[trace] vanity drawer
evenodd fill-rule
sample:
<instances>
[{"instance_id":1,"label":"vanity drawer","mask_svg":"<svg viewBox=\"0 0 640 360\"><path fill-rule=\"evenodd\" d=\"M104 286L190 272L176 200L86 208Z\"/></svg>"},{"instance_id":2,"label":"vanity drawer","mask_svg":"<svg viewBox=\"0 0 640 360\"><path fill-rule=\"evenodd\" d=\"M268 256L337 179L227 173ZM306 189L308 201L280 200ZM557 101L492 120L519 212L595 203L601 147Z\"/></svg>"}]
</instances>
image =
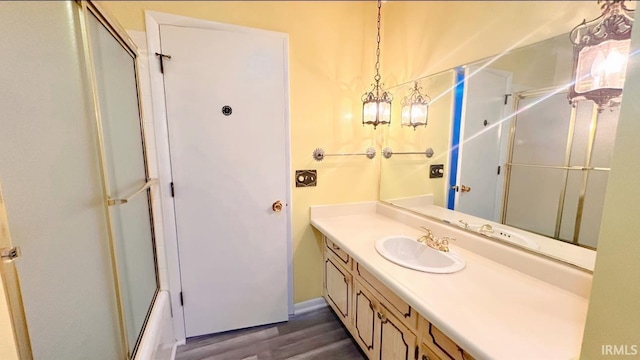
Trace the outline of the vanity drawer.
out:
<instances>
[{"instance_id":1,"label":"vanity drawer","mask_svg":"<svg viewBox=\"0 0 640 360\"><path fill-rule=\"evenodd\" d=\"M417 327L418 316L417 312L396 294L384 285L362 266L356 262L354 266L358 277L363 280L364 283L369 285L376 292L390 305L389 310L408 327L415 330Z\"/></svg>"},{"instance_id":2,"label":"vanity drawer","mask_svg":"<svg viewBox=\"0 0 640 360\"><path fill-rule=\"evenodd\" d=\"M432 351L435 354L440 358L444 359L463 360L473 360L474 358L465 351L436 327L428 321L422 317L420 317L420 326L423 330L424 336L423 341Z\"/></svg>"},{"instance_id":3,"label":"vanity drawer","mask_svg":"<svg viewBox=\"0 0 640 360\"><path fill-rule=\"evenodd\" d=\"M330 240L326 237L324 237L325 242L327 250L334 254L336 258L340 261L342 261L343 265L349 270L351 270L352 269L351 264L351 257L337 245Z\"/></svg>"}]
</instances>

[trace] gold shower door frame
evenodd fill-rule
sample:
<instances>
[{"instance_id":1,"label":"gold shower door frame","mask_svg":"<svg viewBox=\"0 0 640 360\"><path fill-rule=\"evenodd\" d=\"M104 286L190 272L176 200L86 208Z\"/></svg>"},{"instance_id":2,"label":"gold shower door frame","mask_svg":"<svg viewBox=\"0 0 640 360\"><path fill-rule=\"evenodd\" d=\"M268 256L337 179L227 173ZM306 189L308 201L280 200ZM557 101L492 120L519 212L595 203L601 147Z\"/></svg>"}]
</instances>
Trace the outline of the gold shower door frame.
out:
<instances>
[{"instance_id":1,"label":"gold shower door frame","mask_svg":"<svg viewBox=\"0 0 640 360\"><path fill-rule=\"evenodd\" d=\"M134 354L132 344L129 344L125 322L124 305L120 289L122 274L119 274L113 230L113 223L108 207L126 203L128 199L112 199L108 192L108 174L106 166L106 155L103 136L96 76L92 50L90 41L88 20L91 15L95 16L134 59L138 57L136 45L108 12L97 3L92 1L77 1L73 1L77 7L83 43L82 51L85 61L85 69L87 77L86 85L91 99L92 112L96 126L100 158L100 174L102 182L103 204L107 216L109 244L112 271L114 280L114 291L117 302L118 318L122 348L121 353L128 359L132 358ZM33 356L18 274L15 261L19 261L19 256L15 259L0 255L0 285L6 300L15 349L7 349L10 359L16 357L21 360L32 360ZM139 74L139 68L135 60L135 70L136 84L138 91L138 103L144 163L147 180L137 192L131 194L128 198L144 193L148 196L151 187L157 184L157 179L149 178L142 110L140 93ZM0 252L12 249L12 244L6 212L0 186ZM149 312L141 331L143 331L159 290L158 282L157 261L155 250L155 235L153 229L153 213L149 199L149 212L151 220L151 232L154 245L154 255L156 271L156 290L149 307Z\"/></svg>"},{"instance_id":2,"label":"gold shower door frame","mask_svg":"<svg viewBox=\"0 0 640 360\"><path fill-rule=\"evenodd\" d=\"M8 355L5 351L13 353L10 356L17 356L18 359L27 360L33 359L30 341L22 299L21 290L15 260L2 257L0 260L0 285L3 289L8 310L8 314L10 321L9 325L13 334L15 349L7 349L3 350L4 357ZM7 216L3 198L1 186L0 187L0 251L13 248Z\"/></svg>"},{"instance_id":3,"label":"gold shower door frame","mask_svg":"<svg viewBox=\"0 0 640 360\"><path fill-rule=\"evenodd\" d=\"M541 97L559 94L567 93L567 89L563 87L554 87L534 90L528 90L516 94L513 109L514 118L510 125L505 179L503 186L504 194L501 206L501 223L506 225L507 208L509 193L509 187L511 179L511 172L513 167L529 167L567 170L563 178L562 190L559 197L555 225L554 238L560 241L565 241L560 239L560 229L563 217L563 211L567 188L568 175L569 171L579 171L583 172L578 201L577 213L574 223L574 234L571 243L575 245L592 249L593 248L579 243L580 225L581 225L589 171L607 171L611 169L590 166L599 112L597 106L593 104L589 134L588 134L586 155L582 166L569 166L569 161L571 154L574 136L576 117L576 105L571 108L570 120L566 145L564 163L558 166L513 163L513 155L518 110L520 100L535 97Z\"/></svg>"},{"instance_id":4,"label":"gold shower door frame","mask_svg":"<svg viewBox=\"0 0 640 360\"><path fill-rule=\"evenodd\" d=\"M99 147L99 160L105 211L107 216L109 244L114 282L114 290L117 300L117 306L120 329L120 335L123 351L127 359L131 359L135 354L136 347L140 340L140 333L136 344L131 344L127 332L124 300L121 290L123 275L119 273L119 268L113 221L109 207L125 204L132 198L144 193L148 198L148 206L151 223L151 232L156 279L156 289L153 295L141 332L143 333L159 291L159 285L157 261L153 223L154 218L149 194L152 186L157 185L158 181L149 177L149 170L146 151L146 140L143 123L144 119L142 108L140 92L140 70L137 62L138 56L138 49L134 42L108 11L102 7L96 2L88 0L86 1L76 1L79 6L79 15L83 41L83 49L89 88L92 96L93 113L96 123L97 136ZM109 174L107 166L107 155L104 141L102 115L101 116L97 77L89 30L89 17L93 15L104 26L119 43L134 59L136 85L141 136L146 182L135 192L129 195L124 199L113 199L109 193Z\"/></svg>"}]
</instances>

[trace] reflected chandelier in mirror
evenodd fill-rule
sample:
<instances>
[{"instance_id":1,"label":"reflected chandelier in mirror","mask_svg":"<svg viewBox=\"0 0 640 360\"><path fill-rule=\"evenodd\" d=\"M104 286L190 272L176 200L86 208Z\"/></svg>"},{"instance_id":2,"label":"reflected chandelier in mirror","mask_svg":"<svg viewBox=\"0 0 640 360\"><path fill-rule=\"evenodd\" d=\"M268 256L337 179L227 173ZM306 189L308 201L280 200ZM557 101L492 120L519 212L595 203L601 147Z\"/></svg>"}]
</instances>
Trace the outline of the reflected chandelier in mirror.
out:
<instances>
[{"instance_id":1,"label":"reflected chandelier in mirror","mask_svg":"<svg viewBox=\"0 0 640 360\"><path fill-rule=\"evenodd\" d=\"M435 150L435 156L426 159L419 155L381 159L380 200L465 228L477 233L587 269L593 269L605 192L616 131L619 107L607 105L620 103L620 93L603 103L584 97L566 101L574 83L573 70L574 46L567 33L484 60L465 65L420 79L420 83L433 98L429 105L429 126L409 133L389 128L385 145L399 152L409 152L431 147ZM415 80L391 89L397 94L410 93ZM431 177L430 168L443 168L443 177ZM484 225L491 225L493 232L478 232Z\"/></svg>"},{"instance_id":2,"label":"reflected chandelier in mirror","mask_svg":"<svg viewBox=\"0 0 640 360\"><path fill-rule=\"evenodd\" d=\"M602 12L601 16L589 22L585 20L570 32L570 39L574 45L573 72L574 85L570 88L569 97L572 105L581 100L593 100L599 107L599 111L603 111L607 105L615 105L615 99L620 98L626 73L626 65L629 54L631 31L633 22L632 11L625 6L625 0L619 1L600 1Z\"/></svg>"}]
</instances>

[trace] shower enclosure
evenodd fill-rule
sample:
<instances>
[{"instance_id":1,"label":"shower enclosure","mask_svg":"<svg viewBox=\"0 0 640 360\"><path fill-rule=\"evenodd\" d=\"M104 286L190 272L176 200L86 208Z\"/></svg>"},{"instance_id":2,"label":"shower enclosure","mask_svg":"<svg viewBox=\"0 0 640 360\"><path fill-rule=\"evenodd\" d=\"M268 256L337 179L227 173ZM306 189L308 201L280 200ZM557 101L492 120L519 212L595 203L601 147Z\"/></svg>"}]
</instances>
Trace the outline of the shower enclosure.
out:
<instances>
[{"instance_id":1,"label":"shower enclosure","mask_svg":"<svg viewBox=\"0 0 640 360\"><path fill-rule=\"evenodd\" d=\"M139 98L136 47L123 30L93 2L0 2L0 24L4 37L0 42L3 70L0 102L4 111L0 124L0 179L7 216L6 221L0 216L1 226L9 230L1 235L0 246L20 247L21 256L14 259L3 257L0 276L11 322L11 328L17 344L15 354L0 353L0 357L30 359L100 359L133 358L158 291L158 281L151 195L157 180L149 178Z\"/></svg>"}]
</instances>

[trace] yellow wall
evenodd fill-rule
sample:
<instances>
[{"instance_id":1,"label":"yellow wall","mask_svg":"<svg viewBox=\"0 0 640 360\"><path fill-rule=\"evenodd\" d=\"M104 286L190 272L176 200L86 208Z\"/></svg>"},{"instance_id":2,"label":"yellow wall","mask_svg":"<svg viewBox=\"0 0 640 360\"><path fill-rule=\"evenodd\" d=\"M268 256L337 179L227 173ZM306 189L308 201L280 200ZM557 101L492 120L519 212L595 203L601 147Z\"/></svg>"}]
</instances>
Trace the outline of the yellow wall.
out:
<instances>
[{"instance_id":1,"label":"yellow wall","mask_svg":"<svg viewBox=\"0 0 640 360\"><path fill-rule=\"evenodd\" d=\"M606 193L591 295L582 349L582 359L611 358L640 358L640 222L638 218L640 214L640 188L637 183L640 178L640 120L640 58L636 54L629 62L622 106L617 129L616 139ZM621 345L636 346L637 352L636 356L602 356L602 345ZM632 36L632 49L640 50L640 28L634 28Z\"/></svg>"},{"instance_id":2,"label":"yellow wall","mask_svg":"<svg viewBox=\"0 0 640 360\"><path fill-rule=\"evenodd\" d=\"M385 10L386 24L384 28L383 68L386 81L389 86L498 54L511 47L517 47L543 40L562 33L566 33L585 18L593 19L601 13L595 1L396 1L389 1Z\"/></svg>"},{"instance_id":3,"label":"yellow wall","mask_svg":"<svg viewBox=\"0 0 640 360\"><path fill-rule=\"evenodd\" d=\"M102 3L126 29L144 30L144 9L152 10L203 19L288 33L290 52L291 157L293 169L318 169L318 186L314 188L293 188L294 301L298 302L321 296L322 284L320 237L309 224L309 205L376 200L378 196L378 183L379 163L362 157L328 158L320 163L314 161L311 156L315 148L322 147L327 152L362 152L374 143L372 127L363 128L361 124L361 97L372 81L374 69L376 8L373 2L271 2L264 1L180 2L161 1L128 2L109 1Z\"/></svg>"},{"instance_id":4,"label":"yellow wall","mask_svg":"<svg viewBox=\"0 0 640 360\"><path fill-rule=\"evenodd\" d=\"M513 74L512 83L512 88L515 92L531 89L539 89L568 84L571 80L572 74L573 52L573 47L565 33L564 34L514 51L490 64L490 68L507 71Z\"/></svg>"},{"instance_id":5,"label":"yellow wall","mask_svg":"<svg viewBox=\"0 0 640 360\"><path fill-rule=\"evenodd\" d=\"M385 147L389 147L395 152L424 152L428 147L434 150L433 158L428 158L424 155L394 155L389 159L381 158L380 191L380 200L388 200L430 194L434 194L434 205L445 206L445 185L446 177L429 179L429 168L431 164L443 164L447 167L449 162L450 132L453 113L453 94L451 90L455 81L454 71L448 71L420 80L419 85L422 94L426 94L432 98L429 108L427 127L419 126L415 131L410 127L399 127L401 108L400 104L401 98L408 95L413 87L413 83L390 89L396 96L393 112L394 125L390 127L381 127L385 133Z\"/></svg>"}]
</instances>

